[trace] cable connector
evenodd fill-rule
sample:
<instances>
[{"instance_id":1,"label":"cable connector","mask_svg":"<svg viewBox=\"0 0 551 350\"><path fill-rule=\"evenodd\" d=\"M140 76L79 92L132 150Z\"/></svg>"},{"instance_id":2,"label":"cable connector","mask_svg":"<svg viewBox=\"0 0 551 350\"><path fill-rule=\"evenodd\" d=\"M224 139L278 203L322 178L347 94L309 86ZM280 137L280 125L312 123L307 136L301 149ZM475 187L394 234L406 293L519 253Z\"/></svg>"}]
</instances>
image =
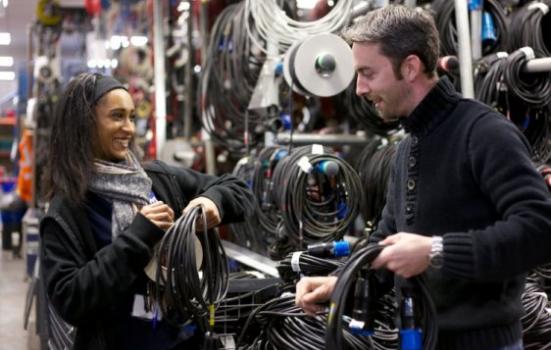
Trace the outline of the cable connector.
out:
<instances>
[{"instance_id":1,"label":"cable connector","mask_svg":"<svg viewBox=\"0 0 551 350\"><path fill-rule=\"evenodd\" d=\"M324 257L341 257L350 255L350 243L346 241L342 240L340 241L336 241L325 243L320 243L312 244L307 246L307 253L313 256Z\"/></svg>"},{"instance_id":2,"label":"cable connector","mask_svg":"<svg viewBox=\"0 0 551 350\"><path fill-rule=\"evenodd\" d=\"M401 322L402 326L400 332L400 350L423 350L422 331L417 326L414 300L408 287L401 290L403 296L401 304Z\"/></svg>"}]
</instances>

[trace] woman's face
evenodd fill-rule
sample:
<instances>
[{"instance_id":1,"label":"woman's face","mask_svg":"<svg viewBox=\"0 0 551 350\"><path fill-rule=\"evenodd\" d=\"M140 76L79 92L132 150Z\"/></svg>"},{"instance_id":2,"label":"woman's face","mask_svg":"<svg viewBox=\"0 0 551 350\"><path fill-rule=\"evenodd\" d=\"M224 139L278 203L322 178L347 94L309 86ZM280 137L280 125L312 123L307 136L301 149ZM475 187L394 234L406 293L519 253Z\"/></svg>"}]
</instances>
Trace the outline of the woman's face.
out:
<instances>
[{"instance_id":1,"label":"woman's face","mask_svg":"<svg viewBox=\"0 0 551 350\"><path fill-rule=\"evenodd\" d=\"M104 95L98 102L95 109L96 117L96 131L93 146L93 153L95 158L107 161L115 162L120 161L125 159L129 151L129 147L135 133L135 107L130 95L125 89L115 89Z\"/></svg>"}]
</instances>

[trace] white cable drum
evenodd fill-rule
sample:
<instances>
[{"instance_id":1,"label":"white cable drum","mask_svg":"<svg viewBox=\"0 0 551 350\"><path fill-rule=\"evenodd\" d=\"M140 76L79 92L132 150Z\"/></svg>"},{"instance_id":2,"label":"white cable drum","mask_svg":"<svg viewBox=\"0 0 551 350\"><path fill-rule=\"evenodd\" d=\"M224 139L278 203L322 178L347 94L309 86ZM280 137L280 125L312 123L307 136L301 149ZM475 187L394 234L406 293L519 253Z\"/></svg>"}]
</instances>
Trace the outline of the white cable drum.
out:
<instances>
[{"instance_id":1,"label":"white cable drum","mask_svg":"<svg viewBox=\"0 0 551 350\"><path fill-rule=\"evenodd\" d=\"M297 44L295 44L287 51L284 63L284 76L288 84L293 87L294 91L304 94L309 94L322 97L333 96L341 92L349 86L354 76L354 68L352 52L348 44L341 38L335 34L327 33L312 36Z\"/></svg>"}]
</instances>

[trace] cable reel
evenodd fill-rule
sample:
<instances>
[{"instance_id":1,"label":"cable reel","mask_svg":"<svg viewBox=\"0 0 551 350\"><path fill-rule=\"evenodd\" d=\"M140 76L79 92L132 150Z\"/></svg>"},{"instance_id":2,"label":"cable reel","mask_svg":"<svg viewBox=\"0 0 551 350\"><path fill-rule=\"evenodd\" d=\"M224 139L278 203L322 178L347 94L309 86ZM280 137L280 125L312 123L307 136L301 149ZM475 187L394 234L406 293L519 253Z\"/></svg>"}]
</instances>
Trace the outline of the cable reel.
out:
<instances>
[{"instance_id":1,"label":"cable reel","mask_svg":"<svg viewBox=\"0 0 551 350\"><path fill-rule=\"evenodd\" d=\"M313 95L323 97L333 96L338 94L348 87L354 78L354 67L351 48L345 41L335 34L328 33L311 36L302 41L295 42L289 49L285 55L284 60L284 76L287 83L292 87L294 91L303 95Z\"/></svg>"},{"instance_id":2,"label":"cable reel","mask_svg":"<svg viewBox=\"0 0 551 350\"><path fill-rule=\"evenodd\" d=\"M58 0L39 0L37 4L36 13L37 18L39 23L45 26L55 26L59 24L62 19L60 6Z\"/></svg>"}]
</instances>

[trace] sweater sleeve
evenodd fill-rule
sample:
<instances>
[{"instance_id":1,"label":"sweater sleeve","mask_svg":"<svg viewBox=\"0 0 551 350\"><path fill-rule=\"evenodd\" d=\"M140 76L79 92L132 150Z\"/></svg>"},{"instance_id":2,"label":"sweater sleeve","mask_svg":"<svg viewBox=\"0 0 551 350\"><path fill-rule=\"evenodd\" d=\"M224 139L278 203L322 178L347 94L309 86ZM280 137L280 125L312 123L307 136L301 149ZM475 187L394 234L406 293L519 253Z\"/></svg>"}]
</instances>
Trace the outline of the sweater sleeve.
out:
<instances>
[{"instance_id":1,"label":"sweater sleeve","mask_svg":"<svg viewBox=\"0 0 551 350\"><path fill-rule=\"evenodd\" d=\"M41 224L41 238L42 272L45 282L48 296L55 308L65 321L73 325L78 326L97 318L128 297L132 285L137 279L152 256L152 247L162 236L163 232L141 214L137 214L131 225L110 244L99 250L90 260L86 261L83 252L79 247L80 242L64 220L47 217Z\"/></svg>"},{"instance_id":2,"label":"sweater sleeve","mask_svg":"<svg viewBox=\"0 0 551 350\"><path fill-rule=\"evenodd\" d=\"M476 121L472 128L467 146L473 179L479 186L482 196L492 203L500 219L485 228L468 232L452 232L444 235L444 271L463 278L485 281L501 280L513 277L551 260L551 215L551 200L543 181L530 160L530 148L526 140L515 125L495 113L489 113Z\"/></svg>"},{"instance_id":3,"label":"sweater sleeve","mask_svg":"<svg viewBox=\"0 0 551 350\"><path fill-rule=\"evenodd\" d=\"M183 197L190 200L196 197L202 196L211 199L217 206L222 219L222 223L227 223L239 221L243 221L246 217L252 216L254 212L254 196L245 183L233 175L226 174L221 176L214 176L205 174L189 169L178 169L174 168L177 173L177 180L182 191Z\"/></svg>"}]
</instances>

